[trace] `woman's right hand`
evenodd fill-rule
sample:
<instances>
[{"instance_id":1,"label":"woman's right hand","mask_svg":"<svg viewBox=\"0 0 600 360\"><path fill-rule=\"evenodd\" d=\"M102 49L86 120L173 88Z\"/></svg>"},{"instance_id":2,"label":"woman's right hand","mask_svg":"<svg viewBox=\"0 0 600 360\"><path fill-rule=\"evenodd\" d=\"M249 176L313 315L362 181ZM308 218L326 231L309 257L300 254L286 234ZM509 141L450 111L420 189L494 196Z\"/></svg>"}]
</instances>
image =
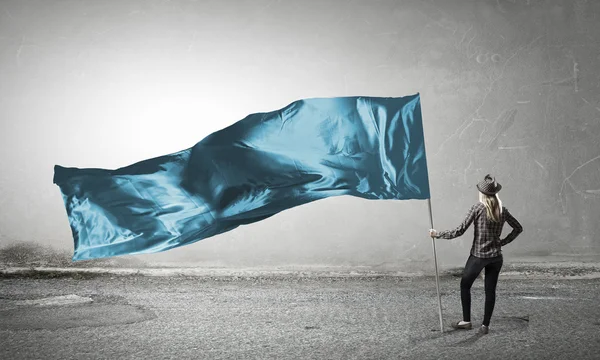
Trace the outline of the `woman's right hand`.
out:
<instances>
[{"instance_id":1,"label":"woman's right hand","mask_svg":"<svg viewBox=\"0 0 600 360\"><path fill-rule=\"evenodd\" d=\"M429 236L433 238L436 238L437 236L437 231L434 229L429 229Z\"/></svg>"}]
</instances>

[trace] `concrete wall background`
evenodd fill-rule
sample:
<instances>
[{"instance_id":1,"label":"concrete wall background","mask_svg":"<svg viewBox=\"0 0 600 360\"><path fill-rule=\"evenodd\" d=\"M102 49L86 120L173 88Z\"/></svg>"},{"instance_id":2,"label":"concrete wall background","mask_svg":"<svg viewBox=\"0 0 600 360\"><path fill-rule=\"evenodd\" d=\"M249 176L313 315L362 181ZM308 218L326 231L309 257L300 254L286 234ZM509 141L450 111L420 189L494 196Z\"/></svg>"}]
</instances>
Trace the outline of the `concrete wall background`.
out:
<instances>
[{"instance_id":1,"label":"concrete wall background","mask_svg":"<svg viewBox=\"0 0 600 360\"><path fill-rule=\"evenodd\" d=\"M360 95L397 96L421 92L435 225L440 230L457 226L477 196L474 185L489 171L504 185L500 198L525 227L525 233L503 251L509 257L600 253L600 69L600 2L580 0L295 1L281 0L227 1L159 0L95 1L1 0L0 9L0 247L25 241L71 252L72 238L58 187L52 184L53 166L116 168L190 147L205 136L252 113L278 109L299 98ZM425 201L371 201L339 196L291 209L266 220L168 252L134 257L152 263L239 266L325 265L358 267L431 268L428 209ZM461 238L438 244L440 267L462 265L468 255L473 229Z\"/></svg>"}]
</instances>

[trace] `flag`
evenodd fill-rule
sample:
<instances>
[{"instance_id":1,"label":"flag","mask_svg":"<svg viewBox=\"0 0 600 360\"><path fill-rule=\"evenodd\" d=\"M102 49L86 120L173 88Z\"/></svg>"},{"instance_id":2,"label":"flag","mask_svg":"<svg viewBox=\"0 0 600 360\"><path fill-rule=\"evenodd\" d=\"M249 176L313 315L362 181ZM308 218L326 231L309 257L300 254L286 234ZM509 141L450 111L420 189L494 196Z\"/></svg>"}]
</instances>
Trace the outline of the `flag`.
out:
<instances>
[{"instance_id":1,"label":"flag","mask_svg":"<svg viewBox=\"0 0 600 360\"><path fill-rule=\"evenodd\" d=\"M272 216L287 209L331 196L349 195L367 199L426 199L430 197L419 94L402 97L347 97L302 99L276 111L251 114L227 127L209 135L190 148L116 169L82 168L55 166L53 182L59 186L74 239L74 261L130 254L155 253L195 242Z\"/></svg>"}]
</instances>

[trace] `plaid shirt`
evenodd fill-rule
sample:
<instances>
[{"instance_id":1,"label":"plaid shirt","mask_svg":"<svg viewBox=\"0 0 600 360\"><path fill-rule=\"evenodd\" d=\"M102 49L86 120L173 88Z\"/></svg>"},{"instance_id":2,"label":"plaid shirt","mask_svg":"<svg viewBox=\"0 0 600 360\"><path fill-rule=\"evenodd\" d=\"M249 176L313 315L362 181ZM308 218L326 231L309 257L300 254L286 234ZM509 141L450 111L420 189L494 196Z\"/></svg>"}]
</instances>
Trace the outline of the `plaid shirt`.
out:
<instances>
[{"instance_id":1,"label":"plaid shirt","mask_svg":"<svg viewBox=\"0 0 600 360\"><path fill-rule=\"evenodd\" d=\"M456 229L452 230L442 231L437 234L436 238L452 239L461 236L469 227L474 221L475 227L473 244L471 250L471 254L480 258L489 258L501 255L501 247L513 241L523 230L521 225L510 213L506 207L502 207L502 212L498 223L488 220L485 205L479 202L470 207L467 215L462 223ZM500 238L504 222L507 222L513 229L511 233L503 239Z\"/></svg>"}]
</instances>

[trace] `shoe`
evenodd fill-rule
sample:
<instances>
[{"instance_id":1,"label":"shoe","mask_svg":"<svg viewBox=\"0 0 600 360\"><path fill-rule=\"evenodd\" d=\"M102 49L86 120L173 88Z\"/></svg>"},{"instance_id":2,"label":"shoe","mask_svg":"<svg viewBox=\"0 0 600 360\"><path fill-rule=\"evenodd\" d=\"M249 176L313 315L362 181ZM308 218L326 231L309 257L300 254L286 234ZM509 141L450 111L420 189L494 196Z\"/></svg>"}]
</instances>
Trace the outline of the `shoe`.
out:
<instances>
[{"instance_id":1,"label":"shoe","mask_svg":"<svg viewBox=\"0 0 600 360\"><path fill-rule=\"evenodd\" d=\"M483 335L488 334L489 330L489 326L481 325L480 330L479 328L479 333Z\"/></svg>"},{"instance_id":2,"label":"shoe","mask_svg":"<svg viewBox=\"0 0 600 360\"><path fill-rule=\"evenodd\" d=\"M463 329L468 330L472 329L472 324L469 322L465 324L460 324L460 322L456 322L451 324L451 326L455 329Z\"/></svg>"}]
</instances>

